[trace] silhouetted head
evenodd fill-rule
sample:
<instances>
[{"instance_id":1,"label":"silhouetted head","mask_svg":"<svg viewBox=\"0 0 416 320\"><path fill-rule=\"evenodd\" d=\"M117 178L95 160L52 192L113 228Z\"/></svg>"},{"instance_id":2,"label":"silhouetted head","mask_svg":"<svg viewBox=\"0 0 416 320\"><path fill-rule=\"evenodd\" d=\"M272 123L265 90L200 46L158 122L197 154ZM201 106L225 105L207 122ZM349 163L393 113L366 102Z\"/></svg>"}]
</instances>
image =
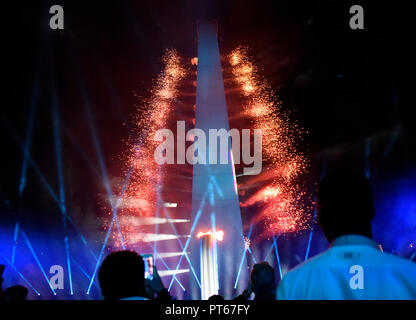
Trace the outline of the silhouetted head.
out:
<instances>
[{"instance_id":1,"label":"silhouetted head","mask_svg":"<svg viewBox=\"0 0 416 320\"><path fill-rule=\"evenodd\" d=\"M255 294L255 300L274 300L275 298L276 285L274 269L266 262L262 262L255 264L251 273L251 281L252 289Z\"/></svg>"},{"instance_id":2,"label":"silhouetted head","mask_svg":"<svg viewBox=\"0 0 416 320\"><path fill-rule=\"evenodd\" d=\"M374 216L374 210L371 186L368 180L363 174L353 171L335 171L324 177L320 183L317 196L318 221L323 231L329 242L342 235L353 234L366 236L371 238L371 221Z\"/></svg>"},{"instance_id":3,"label":"silhouetted head","mask_svg":"<svg viewBox=\"0 0 416 320\"><path fill-rule=\"evenodd\" d=\"M118 251L107 256L103 262L100 268L98 277L103 297L108 300L119 299L136 296L145 296L145 291L144 262L142 257L134 251Z\"/></svg>"},{"instance_id":4,"label":"silhouetted head","mask_svg":"<svg viewBox=\"0 0 416 320\"><path fill-rule=\"evenodd\" d=\"M220 295L213 295L209 297L208 300L208 301L215 302L220 302L224 301L224 297Z\"/></svg>"},{"instance_id":5,"label":"silhouetted head","mask_svg":"<svg viewBox=\"0 0 416 320\"><path fill-rule=\"evenodd\" d=\"M4 293L4 299L6 300L15 301L19 301L26 300L27 294L28 294L28 290L26 287L19 285L15 285L17 286L13 286L6 289Z\"/></svg>"}]
</instances>

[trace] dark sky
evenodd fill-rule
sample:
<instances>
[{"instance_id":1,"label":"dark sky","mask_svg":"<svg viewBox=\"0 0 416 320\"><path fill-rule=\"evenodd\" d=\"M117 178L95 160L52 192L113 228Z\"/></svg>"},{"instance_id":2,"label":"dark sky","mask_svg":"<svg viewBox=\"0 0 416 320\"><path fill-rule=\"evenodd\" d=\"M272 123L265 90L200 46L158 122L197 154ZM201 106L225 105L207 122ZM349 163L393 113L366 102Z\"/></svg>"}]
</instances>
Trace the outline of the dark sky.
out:
<instances>
[{"instance_id":1,"label":"dark sky","mask_svg":"<svg viewBox=\"0 0 416 320\"><path fill-rule=\"evenodd\" d=\"M2 162L0 175L2 192L16 205L22 155L10 132L10 126L20 141L24 142L35 79L39 79L39 96L35 116L31 154L48 181L57 190L56 168L50 107L51 95L51 78L55 79L62 128L64 172L68 182L68 197L92 207L87 192L99 188L91 170L85 163L86 158L95 159L93 144L89 135L81 88L84 88L90 103L110 176L118 176L122 170L117 159L126 147L121 141L128 137L127 124L138 100L133 93L146 96L153 80L161 68L160 58L165 48L175 47L183 57L191 57L196 54L195 23L198 19L218 18L221 50L226 53L240 44L248 46L266 78L279 94L285 107L295 111L294 115L310 133L305 139L305 149L314 154L327 147L362 138L373 133L389 129L400 123L411 129L407 115L408 92L401 73L406 65L406 54L401 41L406 32L399 17L408 10L398 5L380 5L363 1L314 1L310 0L268 1L72 1L22 1L2 7L6 17L5 41L6 83L2 109ZM31 182L26 192L22 206L44 207L47 196L38 191L42 188L31 169L28 178ZM65 31L49 30L49 7L53 4L63 5L65 12ZM349 6L359 3L365 8L365 30L350 30L349 25Z\"/></svg>"}]
</instances>

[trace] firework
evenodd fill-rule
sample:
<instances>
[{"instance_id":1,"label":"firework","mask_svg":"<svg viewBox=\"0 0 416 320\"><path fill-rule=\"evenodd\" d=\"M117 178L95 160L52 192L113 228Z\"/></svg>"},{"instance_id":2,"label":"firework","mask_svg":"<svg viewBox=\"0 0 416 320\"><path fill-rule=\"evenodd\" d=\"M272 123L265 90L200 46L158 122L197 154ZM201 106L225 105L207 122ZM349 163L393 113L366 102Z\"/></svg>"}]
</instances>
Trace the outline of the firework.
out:
<instances>
[{"instance_id":1,"label":"firework","mask_svg":"<svg viewBox=\"0 0 416 320\"><path fill-rule=\"evenodd\" d=\"M136 135L141 138L132 137L128 143L129 150L126 161L128 165L132 170L131 178L120 204L120 215L149 216L154 216L155 210L158 203L157 195L157 191L163 175L163 168L157 164L154 158L154 150L160 142L155 139L156 132L160 129L165 128L173 109L175 98L179 95L178 90L180 82L186 75L186 71L182 65L182 62L176 50L167 50L162 59L164 68L157 78L149 99L143 100L138 106L137 116L134 118L135 126L137 129Z\"/></svg>"},{"instance_id":2,"label":"firework","mask_svg":"<svg viewBox=\"0 0 416 320\"><path fill-rule=\"evenodd\" d=\"M234 81L240 89L243 105L243 116L249 119L254 128L262 130L263 160L267 169L264 173L267 184L245 201L241 203L241 207L248 207L256 204L262 207L261 218L267 225L267 230L274 234L279 233L292 232L304 228L307 224L307 214L300 204L300 200L306 194L302 191L297 178L307 169L307 159L296 147L296 139L302 135L303 130L289 119L288 115L282 111L281 106L276 95L265 80L259 74L259 70L249 57L247 48L239 47L231 52L228 59ZM263 178L256 177L252 179L258 181Z\"/></svg>"}]
</instances>

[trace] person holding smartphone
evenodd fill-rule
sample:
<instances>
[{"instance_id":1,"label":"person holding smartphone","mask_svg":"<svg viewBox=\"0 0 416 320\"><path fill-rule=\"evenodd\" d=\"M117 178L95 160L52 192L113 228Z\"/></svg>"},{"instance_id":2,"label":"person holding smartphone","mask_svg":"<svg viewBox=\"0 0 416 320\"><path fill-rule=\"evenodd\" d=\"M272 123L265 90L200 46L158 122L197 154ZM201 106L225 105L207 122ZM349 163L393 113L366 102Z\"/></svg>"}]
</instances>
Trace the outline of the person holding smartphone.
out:
<instances>
[{"instance_id":1,"label":"person holding smartphone","mask_svg":"<svg viewBox=\"0 0 416 320\"><path fill-rule=\"evenodd\" d=\"M144 255L145 259L134 251L123 250L111 253L104 260L100 268L98 276L99 282L104 300L142 300L157 299L170 300L171 297L163 285L156 268L153 264L153 258L148 255Z\"/></svg>"},{"instance_id":2,"label":"person holding smartphone","mask_svg":"<svg viewBox=\"0 0 416 320\"><path fill-rule=\"evenodd\" d=\"M275 274L274 269L273 269L268 262L261 262L254 265L251 273L249 282L246 290L239 296L234 299L238 301L244 301L249 299L252 293L254 293L254 300L275 300L276 287Z\"/></svg>"}]
</instances>

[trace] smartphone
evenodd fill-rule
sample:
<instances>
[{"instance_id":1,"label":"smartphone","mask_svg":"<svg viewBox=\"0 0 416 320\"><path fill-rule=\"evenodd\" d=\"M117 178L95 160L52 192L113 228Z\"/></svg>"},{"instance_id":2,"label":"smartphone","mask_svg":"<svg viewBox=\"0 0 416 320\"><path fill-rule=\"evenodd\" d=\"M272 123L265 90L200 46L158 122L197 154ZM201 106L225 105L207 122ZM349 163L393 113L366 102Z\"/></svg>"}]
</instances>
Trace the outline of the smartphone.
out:
<instances>
[{"instance_id":1,"label":"smartphone","mask_svg":"<svg viewBox=\"0 0 416 320\"><path fill-rule=\"evenodd\" d=\"M153 256L150 254L143 254L142 257L144 261L145 271L145 279L153 280Z\"/></svg>"}]
</instances>

